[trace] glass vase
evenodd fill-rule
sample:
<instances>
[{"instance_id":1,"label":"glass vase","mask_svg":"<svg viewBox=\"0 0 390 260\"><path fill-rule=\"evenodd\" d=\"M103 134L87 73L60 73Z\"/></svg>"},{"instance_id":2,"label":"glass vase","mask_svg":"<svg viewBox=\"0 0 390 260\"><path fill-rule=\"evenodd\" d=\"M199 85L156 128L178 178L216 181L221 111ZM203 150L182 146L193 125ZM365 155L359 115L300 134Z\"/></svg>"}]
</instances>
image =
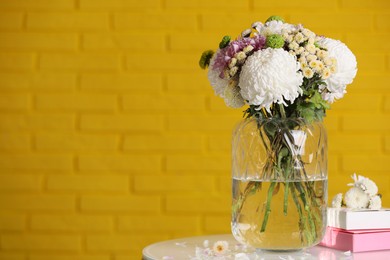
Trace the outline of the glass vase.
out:
<instances>
[{"instance_id":1,"label":"glass vase","mask_svg":"<svg viewBox=\"0 0 390 260\"><path fill-rule=\"evenodd\" d=\"M244 120L238 124L233 133L232 146L232 233L239 242L256 248L270 250L298 250L316 245L322 240L326 225L327 184L327 139L326 130L321 122L306 123L302 118L270 118L264 119L250 118Z\"/></svg>"}]
</instances>

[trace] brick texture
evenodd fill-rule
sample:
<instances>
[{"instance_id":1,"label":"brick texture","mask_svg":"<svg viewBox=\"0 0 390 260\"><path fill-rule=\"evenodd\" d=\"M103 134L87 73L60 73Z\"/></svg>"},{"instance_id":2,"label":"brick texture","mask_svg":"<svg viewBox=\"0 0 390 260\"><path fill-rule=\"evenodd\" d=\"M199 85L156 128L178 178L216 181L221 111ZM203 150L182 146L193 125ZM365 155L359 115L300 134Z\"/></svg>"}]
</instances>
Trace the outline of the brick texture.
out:
<instances>
[{"instance_id":1,"label":"brick texture","mask_svg":"<svg viewBox=\"0 0 390 260\"><path fill-rule=\"evenodd\" d=\"M0 0L0 260L112 260L139 259L142 248L151 243L176 237L230 232L231 169L230 154L232 129L241 118L243 109L229 109L219 97L215 96L207 80L207 72L198 69L199 54L206 49L215 49L223 35L236 36L255 21L264 21L270 15L279 14L292 23L302 23L315 32L344 41L357 56L359 73L343 99L334 103L325 120L329 143L329 199L339 192L345 192L353 172L370 177L378 184L385 208L390 206L390 180L388 173L390 154L390 0L348 0L312 1L196 0L192 1L172 0L55 0Z\"/></svg>"}]
</instances>

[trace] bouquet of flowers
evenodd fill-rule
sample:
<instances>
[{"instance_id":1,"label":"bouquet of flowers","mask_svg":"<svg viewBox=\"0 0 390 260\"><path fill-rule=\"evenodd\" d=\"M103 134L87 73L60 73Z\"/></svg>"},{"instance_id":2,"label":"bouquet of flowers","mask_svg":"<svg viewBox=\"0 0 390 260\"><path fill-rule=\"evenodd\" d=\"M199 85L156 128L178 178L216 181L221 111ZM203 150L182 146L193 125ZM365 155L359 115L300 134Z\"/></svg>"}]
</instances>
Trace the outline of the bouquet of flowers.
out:
<instances>
[{"instance_id":1,"label":"bouquet of flowers","mask_svg":"<svg viewBox=\"0 0 390 260\"><path fill-rule=\"evenodd\" d=\"M246 104L250 106L246 111L247 116L266 117L301 117L308 121L317 120L322 120L330 104L343 97L346 92L346 86L352 82L357 72L357 63L355 57L345 44L340 41L317 35L300 24L294 25L286 23L279 16L272 16L263 24L259 22L252 23L252 28L244 30L234 41L230 36L224 36L217 51L208 50L203 53L199 62L201 68L208 68L208 79L216 94L224 99L227 106L238 108Z\"/></svg>"},{"instance_id":2,"label":"bouquet of flowers","mask_svg":"<svg viewBox=\"0 0 390 260\"><path fill-rule=\"evenodd\" d=\"M266 149L268 158L263 168L260 179L272 181L266 194L267 198L262 208L264 213L260 233L265 232L271 209L271 199L279 190L280 186L284 183L284 199L283 212L287 215L288 198L290 194L300 216L299 224L302 244L309 245L315 242L317 229L314 223L321 213L311 212L310 207L319 207L315 192L314 184L309 181L304 162L301 157L306 137L299 129L304 125L322 121L330 104L343 97L346 92L346 86L352 82L357 72L356 58L346 45L340 41L317 35L300 24L296 25L286 23L280 16L271 16L265 23L255 22L250 28L245 30L235 40L228 36L223 37L216 51L210 50L203 52L199 62L200 67L204 69L208 68L208 79L216 94L224 99L228 107L239 108L245 105L250 105L244 112L244 117L257 120L258 133ZM248 197L262 188L261 183L255 181L249 183L233 202L233 211L240 212ZM306 181L289 184L288 181L294 178ZM271 123L268 119L281 119ZM292 118L295 120L283 120Z\"/></svg>"}]
</instances>

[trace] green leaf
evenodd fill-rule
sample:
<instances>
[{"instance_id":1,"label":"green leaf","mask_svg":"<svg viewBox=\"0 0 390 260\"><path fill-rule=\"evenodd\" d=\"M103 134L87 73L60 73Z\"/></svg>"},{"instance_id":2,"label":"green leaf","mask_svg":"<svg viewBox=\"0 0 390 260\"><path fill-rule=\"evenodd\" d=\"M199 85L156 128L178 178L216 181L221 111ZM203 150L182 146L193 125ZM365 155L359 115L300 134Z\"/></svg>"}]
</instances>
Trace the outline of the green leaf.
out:
<instances>
[{"instance_id":1,"label":"green leaf","mask_svg":"<svg viewBox=\"0 0 390 260\"><path fill-rule=\"evenodd\" d=\"M214 51L212 50L208 50L203 52L199 61L199 65L202 69L206 69L209 66L210 62L211 59L214 54Z\"/></svg>"},{"instance_id":2,"label":"green leaf","mask_svg":"<svg viewBox=\"0 0 390 260\"><path fill-rule=\"evenodd\" d=\"M313 96L311 97L309 101L310 103L314 104L315 108L319 109L322 108L328 108L328 103L324 100L319 92L315 92Z\"/></svg>"},{"instance_id":3,"label":"green leaf","mask_svg":"<svg viewBox=\"0 0 390 260\"><path fill-rule=\"evenodd\" d=\"M254 117L257 118L264 118L264 116L259 106L251 105L244 111L244 113L243 117L247 119L248 118Z\"/></svg>"},{"instance_id":4,"label":"green leaf","mask_svg":"<svg viewBox=\"0 0 390 260\"><path fill-rule=\"evenodd\" d=\"M219 45L219 48L222 49L226 47L230 43L231 37L229 36L224 36L221 41Z\"/></svg>"},{"instance_id":5,"label":"green leaf","mask_svg":"<svg viewBox=\"0 0 390 260\"><path fill-rule=\"evenodd\" d=\"M315 117L315 113L314 109L311 104L304 103L302 104L298 104L297 109L300 116L305 119L309 123L314 121Z\"/></svg>"},{"instance_id":6,"label":"green leaf","mask_svg":"<svg viewBox=\"0 0 390 260\"><path fill-rule=\"evenodd\" d=\"M289 152L287 148L285 147L284 147L279 151L278 156L278 165L282 165L282 160L289 155Z\"/></svg>"}]
</instances>

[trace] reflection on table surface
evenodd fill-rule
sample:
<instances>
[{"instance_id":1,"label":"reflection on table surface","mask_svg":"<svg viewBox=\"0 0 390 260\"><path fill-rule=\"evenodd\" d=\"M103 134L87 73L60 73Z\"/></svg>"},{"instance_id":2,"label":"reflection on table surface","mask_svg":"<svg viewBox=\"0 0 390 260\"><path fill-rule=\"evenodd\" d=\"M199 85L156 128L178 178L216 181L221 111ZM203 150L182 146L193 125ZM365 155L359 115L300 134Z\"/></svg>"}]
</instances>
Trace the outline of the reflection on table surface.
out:
<instances>
[{"instance_id":1,"label":"reflection on table surface","mask_svg":"<svg viewBox=\"0 0 390 260\"><path fill-rule=\"evenodd\" d=\"M260 250L253 249L240 244L236 241L232 235L228 234L217 235L190 237L171 240L159 242L145 247L143 251L143 260L183 260L187 259L194 260L201 260L216 259L221 260L225 259L242 260L266 260L270 259L285 260L302 259L309 260L313 259L328 260L390 260L390 250L365 252L354 253L336 250L320 246L316 246L298 251L286 252L280 252ZM213 251L213 245L218 241L227 241L229 246L225 253L221 255L216 255Z\"/></svg>"}]
</instances>

